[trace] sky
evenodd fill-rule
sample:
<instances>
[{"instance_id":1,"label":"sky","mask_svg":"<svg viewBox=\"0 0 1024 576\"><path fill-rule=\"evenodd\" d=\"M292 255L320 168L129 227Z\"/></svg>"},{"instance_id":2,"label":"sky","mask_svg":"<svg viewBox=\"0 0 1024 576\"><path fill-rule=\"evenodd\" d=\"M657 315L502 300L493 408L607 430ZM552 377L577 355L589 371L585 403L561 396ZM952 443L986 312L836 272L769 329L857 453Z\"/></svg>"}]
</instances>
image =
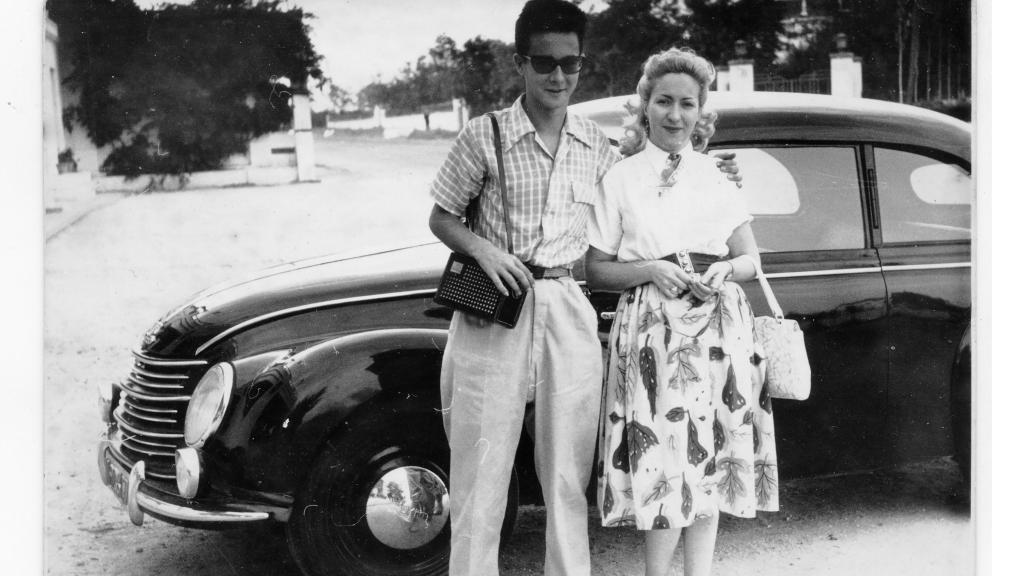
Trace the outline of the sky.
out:
<instances>
[{"instance_id":1,"label":"sky","mask_svg":"<svg viewBox=\"0 0 1024 576\"><path fill-rule=\"evenodd\" d=\"M467 40L477 36L512 42L514 37L514 22L526 0L286 0L285 4L299 7L317 17L309 21L314 48L324 57L321 67L335 84L353 94L379 77L386 82L399 74L407 62L414 64L419 56L426 55L439 35L447 34L460 46ZM150 8L162 4L166 0L134 0L142 8ZM584 9L603 7L601 0L592 0L584 5ZM187 3L186 0L175 0L170 3Z\"/></svg>"}]
</instances>

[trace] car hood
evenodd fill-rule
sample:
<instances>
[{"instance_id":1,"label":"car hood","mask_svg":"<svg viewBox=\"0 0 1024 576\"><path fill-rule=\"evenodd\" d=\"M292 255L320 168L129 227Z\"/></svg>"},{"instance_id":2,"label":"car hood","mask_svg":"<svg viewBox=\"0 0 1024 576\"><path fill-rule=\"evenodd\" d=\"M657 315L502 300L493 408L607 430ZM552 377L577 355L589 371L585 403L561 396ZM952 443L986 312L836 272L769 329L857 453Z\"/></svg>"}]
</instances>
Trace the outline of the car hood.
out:
<instances>
[{"instance_id":1,"label":"car hood","mask_svg":"<svg viewBox=\"0 0 1024 576\"><path fill-rule=\"evenodd\" d=\"M450 251L438 241L424 244L352 254L336 255L288 263L263 270L250 277L214 286L199 293L166 314L144 335L141 352L155 357L196 355L202 352L201 344L243 323L258 322L261 317L293 309L303 309L370 297L381 298L408 293L426 293L434 290Z\"/></svg>"}]
</instances>

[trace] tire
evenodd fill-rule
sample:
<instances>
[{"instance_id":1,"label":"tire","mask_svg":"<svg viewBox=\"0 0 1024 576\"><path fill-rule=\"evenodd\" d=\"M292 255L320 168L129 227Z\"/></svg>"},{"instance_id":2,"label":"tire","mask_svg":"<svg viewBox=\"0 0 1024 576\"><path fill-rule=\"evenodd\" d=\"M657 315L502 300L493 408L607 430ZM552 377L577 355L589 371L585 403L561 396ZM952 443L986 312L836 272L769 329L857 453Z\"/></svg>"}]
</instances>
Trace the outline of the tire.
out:
<instances>
[{"instance_id":1,"label":"tire","mask_svg":"<svg viewBox=\"0 0 1024 576\"><path fill-rule=\"evenodd\" d=\"M288 541L293 558L306 576L430 576L447 574L450 536L448 498L449 482L448 473L449 451L440 421L423 415L376 413L353 424L330 440L312 465L304 485L299 490L288 526ZM518 501L517 484L513 478L502 535L514 525ZM435 479L443 486L443 498L416 497L429 492L438 492ZM397 483L387 480L395 477L408 479ZM433 489L419 489L414 486L433 486ZM412 481L413 477L430 482Z\"/></svg>"}]
</instances>

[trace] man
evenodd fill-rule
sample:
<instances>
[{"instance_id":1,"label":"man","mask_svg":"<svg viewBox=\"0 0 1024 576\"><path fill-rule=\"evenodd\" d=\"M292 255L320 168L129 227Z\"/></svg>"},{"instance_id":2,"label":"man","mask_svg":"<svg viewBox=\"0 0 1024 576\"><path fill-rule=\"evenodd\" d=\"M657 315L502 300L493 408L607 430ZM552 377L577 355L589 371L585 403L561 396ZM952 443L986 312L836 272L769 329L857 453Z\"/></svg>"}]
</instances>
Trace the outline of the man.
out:
<instances>
[{"instance_id":1,"label":"man","mask_svg":"<svg viewBox=\"0 0 1024 576\"><path fill-rule=\"evenodd\" d=\"M589 575L586 489L592 468L601 393L601 350L594 311L568 270L586 252L586 223L600 179L619 157L595 123L567 114L567 106L579 79L587 16L577 7L562 0L529 0L516 21L514 65L525 83L525 93L509 108L497 112L504 157L514 254L507 251L491 124L486 116L472 119L458 137L430 190L435 203L430 218L431 231L451 249L474 257L502 293L527 294L518 324L512 329L455 312L442 365L441 392L445 426L451 447L452 575L497 576L498 543L511 471L527 403L535 402L535 462L547 510L545 575ZM479 205L471 232L459 221L467 206L479 194Z\"/></svg>"}]
</instances>

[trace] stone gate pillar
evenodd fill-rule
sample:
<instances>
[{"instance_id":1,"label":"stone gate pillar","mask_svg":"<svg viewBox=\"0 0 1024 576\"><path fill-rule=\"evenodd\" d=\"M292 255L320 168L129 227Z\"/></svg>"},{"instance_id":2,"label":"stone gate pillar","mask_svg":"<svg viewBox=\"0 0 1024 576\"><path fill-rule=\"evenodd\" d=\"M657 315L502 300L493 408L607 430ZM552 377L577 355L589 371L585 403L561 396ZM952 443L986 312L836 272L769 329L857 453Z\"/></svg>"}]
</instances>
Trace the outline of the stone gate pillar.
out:
<instances>
[{"instance_id":1,"label":"stone gate pillar","mask_svg":"<svg viewBox=\"0 0 1024 576\"><path fill-rule=\"evenodd\" d=\"M747 58L747 43L743 40L737 40L735 43L736 58L728 61L728 90L734 92L754 92L754 60Z\"/></svg>"},{"instance_id":2,"label":"stone gate pillar","mask_svg":"<svg viewBox=\"0 0 1024 576\"><path fill-rule=\"evenodd\" d=\"M718 66L716 69L716 80L714 84L714 89L717 91L729 91L729 68L726 66Z\"/></svg>"},{"instance_id":3,"label":"stone gate pillar","mask_svg":"<svg viewBox=\"0 0 1024 576\"><path fill-rule=\"evenodd\" d=\"M838 33L835 40L837 51L830 54L831 86L831 94L836 96L851 97L862 97L862 70L861 59L847 50L847 38L845 34Z\"/></svg>"},{"instance_id":4,"label":"stone gate pillar","mask_svg":"<svg viewBox=\"0 0 1024 576\"><path fill-rule=\"evenodd\" d=\"M292 94L293 114L293 127L295 143L295 150L298 181L316 181L314 143L312 129L310 98L308 92L297 90Z\"/></svg>"}]
</instances>

